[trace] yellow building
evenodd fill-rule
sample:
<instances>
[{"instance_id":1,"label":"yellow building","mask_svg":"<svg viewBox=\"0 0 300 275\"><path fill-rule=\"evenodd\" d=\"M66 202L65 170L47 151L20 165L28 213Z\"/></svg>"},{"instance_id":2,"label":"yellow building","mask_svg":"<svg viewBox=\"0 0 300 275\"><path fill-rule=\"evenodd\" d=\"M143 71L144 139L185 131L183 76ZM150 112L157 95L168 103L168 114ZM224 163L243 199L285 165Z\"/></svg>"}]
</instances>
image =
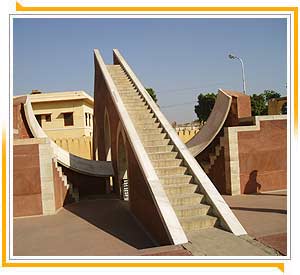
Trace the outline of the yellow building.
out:
<instances>
[{"instance_id":1,"label":"yellow building","mask_svg":"<svg viewBox=\"0 0 300 275\"><path fill-rule=\"evenodd\" d=\"M184 143L186 143L197 134L203 125L197 122L191 122L177 125L176 123L177 122L173 123L173 127L175 128L176 132L180 138Z\"/></svg>"},{"instance_id":2,"label":"yellow building","mask_svg":"<svg viewBox=\"0 0 300 275\"><path fill-rule=\"evenodd\" d=\"M48 136L53 139L62 138L75 138L84 136L91 137L93 130L93 98L83 91L60 92L42 93L38 91L33 91L30 97L34 113L41 126Z\"/></svg>"},{"instance_id":3,"label":"yellow building","mask_svg":"<svg viewBox=\"0 0 300 275\"><path fill-rule=\"evenodd\" d=\"M44 93L34 89L30 95L33 111L40 125L48 136L64 149L76 155L90 159L91 157L91 144L93 129L93 98L83 91L76 91L56 92Z\"/></svg>"}]
</instances>

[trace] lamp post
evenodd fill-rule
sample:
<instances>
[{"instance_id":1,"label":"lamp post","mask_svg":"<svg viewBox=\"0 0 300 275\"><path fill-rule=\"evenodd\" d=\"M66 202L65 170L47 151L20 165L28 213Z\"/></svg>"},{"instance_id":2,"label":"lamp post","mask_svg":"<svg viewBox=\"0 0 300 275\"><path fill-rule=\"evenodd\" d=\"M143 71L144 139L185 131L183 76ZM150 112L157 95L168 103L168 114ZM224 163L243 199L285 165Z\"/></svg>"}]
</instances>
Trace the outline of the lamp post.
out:
<instances>
[{"instance_id":1,"label":"lamp post","mask_svg":"<svg viewBox=\"0 0 300 275\"><path fill-rule=\"evenodd\" d=\"M246 93L246 86L245 79L244 66L243 61L240 57L232 55L233 54L229 54L228 57L231 59L238 59L240 62L242 67L242 71L243 85L243 91L245 95Z\"/></svg>"}]
</instances>

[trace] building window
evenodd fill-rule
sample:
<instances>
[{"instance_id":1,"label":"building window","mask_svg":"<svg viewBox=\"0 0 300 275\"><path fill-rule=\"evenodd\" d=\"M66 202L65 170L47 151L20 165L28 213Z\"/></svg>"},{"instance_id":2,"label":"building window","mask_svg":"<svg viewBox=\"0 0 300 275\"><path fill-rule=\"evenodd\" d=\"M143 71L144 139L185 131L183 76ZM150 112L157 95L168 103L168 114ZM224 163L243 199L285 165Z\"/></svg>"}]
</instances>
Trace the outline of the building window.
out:
<instances>
[{"instance_id":1,"label":"building window","mask_svg":"<svg viewBox=\"0 0 300 275\"><path fill-rule=\"evenodd\" d=\"M90 113L88 114L89 118L89 126L91 126L91 114Z\"/></svg>"},{"instance_id":2,"label":"building window","mask_svg":"<svg viewBox=\"0 0 300 275\"><path fill-rule=\"evenodd\" d=\"M42 127L42 124L41 115L35 115L35 117L41 127Z\"/></svg>"},{"instance_id":3,"label":"building window","mask_svg":"<svg viewBox=\"0 0 300 275\"><path fill-rule=\"evenodd\" d=\"M69 112L71 113L66 113L62 114L64 115L64 126L72 126L74 125L73 118L73 112Z\"/></svg>"},{"instance_id":4,"label":"building window","mask_svg":"<svg viewBox=\"0 0 300 275\"><path fill-rule=\"evenodd\" d=\"M51 122L51 114L46 114L45 117L46 122Z\"/></svg>"},{"instance_id":5,"label":"building window","mask_svg":"<svg viewBox=\"0 0 300 275\"><path fill-rule=\"evenodd\" d=\"M85 125L88 126L88 113L85 113Z\"/></svg>"}]
</instances>

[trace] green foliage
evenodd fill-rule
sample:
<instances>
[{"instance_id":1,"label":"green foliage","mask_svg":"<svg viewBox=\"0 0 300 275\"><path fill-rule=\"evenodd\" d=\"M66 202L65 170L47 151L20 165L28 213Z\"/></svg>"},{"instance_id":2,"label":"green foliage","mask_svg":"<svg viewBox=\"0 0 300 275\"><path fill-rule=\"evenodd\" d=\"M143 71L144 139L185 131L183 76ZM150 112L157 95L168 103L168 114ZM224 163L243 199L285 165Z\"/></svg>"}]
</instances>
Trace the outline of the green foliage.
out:
<instances>
[{"instance_id":1,"label":"green foliage","mask_svg":"<svg viewBox=\"0 0 300 275\"><path fill-rule=\"evenodd\" d=\"M275 98L280 98L281 96L281 94L276 92L273 90L264 90L263 94L265 98L265 99L267 103L270 99Z\"/></svg>"},{"instance_id":2,"label":"green foliage","mask_svg":"<svg viewBox=\"0 0 300 275\"><path fill-rule=\"evenodd\" d=\"M281 94L273 90L264 90L264 92L259 94L253 94L250 98L251 100L252 116L265 115L269 114L268 113L268 101L273 98L280 98ZM216 94L212 93L203 94L201 93L198 97L198 103L195 107L195 112L200 122L205 122L208 118L213 108L215 102L216 96Z\"/></svg>"},{"instance_id":3,"label":"green foliage","mask_svg":"<svg viewBox=\"0 0 300 275\"><path fill-rule=\"evenodd\" d=\"M268 113L268 109L267 107L265 98L263 94L258 94L260 95L254 94L252 95L251 96L251 104L252 116L266 115Z\"/></svg>"},{"instance_id":4,"label":"green foliage","mask_svg":"<svg viewBox=\"0 0 300 275\"><path fill-rule=\"evenodd\" d=\"M273 98L279 98L281 97L280 93L278 93L273 90L264 90L264 92L260 94L255 94L251 95L251 102L252 116L267 115L268 113L268 101Z\"/></svg>"},{"instance_id":5,"label":"green foliage","mask_svg":"<svg viewBox=\"0 0 300 275\"><path fill-rule=\"evenodd\" d=\"M213 108L215 102L216 96L216 94L212 93L209 93L205 94L199 94L198 99L198 105L195 106L195 112L200 122L203 122L207 120Z\"/></svg>"},{"instance_id":6,"label":"green foliage","mask_svg":"<svg viewBox=\"0 0 300 275\"><path fill-rule=\"evenodd\" d=\"M147 91L154 101L155 102L157 102L157 99L155 90L154 90L151 88L146 88Z\"/></svg>"}]
</instances>

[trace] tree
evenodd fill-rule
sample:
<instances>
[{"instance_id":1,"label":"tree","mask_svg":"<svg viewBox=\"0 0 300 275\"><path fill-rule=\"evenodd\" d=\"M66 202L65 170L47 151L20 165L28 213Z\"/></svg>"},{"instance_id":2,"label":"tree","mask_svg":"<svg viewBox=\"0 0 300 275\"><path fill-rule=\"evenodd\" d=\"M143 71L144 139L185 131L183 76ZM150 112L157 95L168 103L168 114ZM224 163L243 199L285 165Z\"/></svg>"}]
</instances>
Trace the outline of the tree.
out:
<instances>
[{"instance_id":1,"label":"tree","mask_svg":"<svg viewBox=\"0 0 300 275\"><path fill-rule=\"evenodd\" d=\"M251 106L252 116L266 115L267 113L267 109L265 97L263 94L254 94L250 96L251 102Z\"/></svg>"},{"instance_id":2,"label":"tree","mask_svg":"<svg viewBox=\"0 0 300 275\"><path fill-rule=\"evenodd\" d=\"M147 91L154 101L156 104L157 100L156 94L155 90L154 90L151 88L146 88Z\"/></svg>"},{"instance_id":3,"label":"tree","mask_svg":"<svg viewBox=\"0 0 300 275\"><path fill-rule=\"evenodd\" d=\"M281 94L273 90L264 90L264 92L260 94L253 94L251 97L251 102L252 116L265 115L269 114L268 113L268 101L273 98L280 98L281 96Z\"/></svg>"},{"instance_id":4,"label":"tree","mask_svg":"<svg viewBox=\"0 0 300 275\"><path fill-rule=\"evenodd\" d=\"M203 122L207 120L213 108L215 102L216 96L216 94L212 93L202 94L201 92L198 97L198 105L195 106L195 109L194 109L200 122Z\"/></svg>"},{"instance_id":5,"label":"tree","mask_svg":"<svg viewBox=\"0 0 300 275\"><path fill-rule=\"evenodd\" d=\"M265 98L265 99L267 103L270 99L275 98L280 98L281 96L281 94L276 92L277 91L271 90L264 90L263 94Z\"/></svg>"}]
</instances>

